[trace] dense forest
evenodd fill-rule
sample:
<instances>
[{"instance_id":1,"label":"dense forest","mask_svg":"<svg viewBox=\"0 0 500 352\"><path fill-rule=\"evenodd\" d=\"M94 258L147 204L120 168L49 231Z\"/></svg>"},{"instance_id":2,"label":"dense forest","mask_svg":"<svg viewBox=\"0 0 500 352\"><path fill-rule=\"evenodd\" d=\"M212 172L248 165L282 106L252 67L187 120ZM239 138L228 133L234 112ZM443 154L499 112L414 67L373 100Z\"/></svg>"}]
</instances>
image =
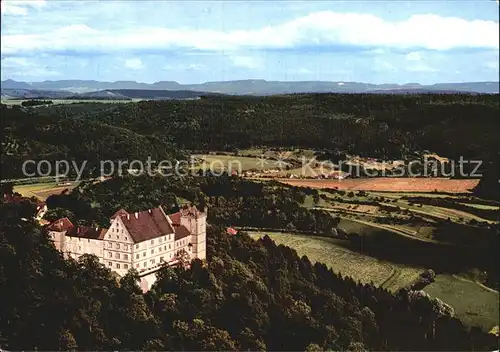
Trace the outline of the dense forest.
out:
<instances>
[{"instance_id":1,"label":"dense forest","mask_svg":"<svg viewBox=\"0 0 500 352\"><path fill-rule=\"evenodd\" d=\"M8 153L3 151L6 161L2 160L4 179L19 174L21 161L29 156L34 159L71 157L77 160L90 160L93 166L97 160L134 159L146 160L149 155L154 161L180 157L178 150L200 151L215 150L233 150L255 146L312 148L317 150L340 151L383 159L408 159L416 152L427 150L455 160L460 158L484 161L486 167L500 149L498 134L500 128L498 95L432 94L409 95L331 94L296 94L296 95L262 97L207 97L193 101L149 101L121 104L81 104L59 105L20 110L2 106L2 113Z\"/></svg>"},{"instance_id":2,"label":"dense forest","mask_svg":"<svg viewBox=\"0 0 500 352\"><path fill-rule=\"evenodd\" d=\"M304 208L305 197L310 196L317 201L320 197L317 190L289 186L274 181L264 182L256 182L234 176L223 175L216 177L140 177L130 176L115 178L100 183L84 182L70 193L50 196L47 200L48 212L45 217L49 220L55 220L64 216L85 225L109 226L109 217L121 208L131 212L147 209L160 205L164 206L167 212L175 212L179 209L178 198L201 207L209 206L207 222L219 225L262 228L305 233L312 236L317 235L338 238L342 229L336 228L340 220L329 212ZM341 244L348 248L381 259L421 267L431 268L438 272L457 273L475 268L479 268L487 273L487 282L492 287L498 287L497 249L499 244L498 226L489 228L473 227L441 221L435 234L436 238L454 246L412 241L405 238L384 233L362 237L355 233L347 233L348 240Z\"/></svg>"},{"instance_id":3,"label":"dense forest","mask_svg":"<svg viewBox=\"0 0 500 352\"><path fill-rule=\"evenodd\" d=\"M167 212L176 212L184 201L208 208L207 262L194 261L189 269L163 268L153 289L144 295L139 288L135 271L119 279L92 256L84 256L77 261L62 259L40 227L32 221L36 205L27 200L20 204L0 203L0 301L6 303L0 305L0 349L15 350L289 350L310 351L333 350L498 350L498 337L476 328L469 329L454 316L453 308L421 291L402 290L395 294L370 284L363 285L301 257L291 248L276 245L267 237L255 242L243 231L232 237L225 233L226 226L267 228L338 238L339 219L326 211L305 208L305 198L319 202L319 191L288 186L275 182L255 182L227 175L202 177L115 177L104 182L84 181L72 191L48 197L46 219L53 220L66 216L77 224L109 226L109 217L121 207L132 212L162 205ZM2 143L2 179L25 177L21 170L25 160L68 160L87 167L85 176L98 175L102 160L180 160L193 151L230 150L259 146L282 148L309 148L321 151L323 158L332 159L346 153L385 159L417 158L426 150L455 160L461 157L484 161L484 176L476 190L478 197L500 199L499 170L500 128L498 95L439 95L299 94L267 97L205 97L199 100L105 104L93 103L28 107L1 107L4 136ZM436 273L475 269L487 272L489 286L498 288L497 227L487 228L459 225L443 221L435 235L451 245L419 242L385 233L365 237L349 232L339 245L379 259L434 269ZM426 203L452 206L458 210L470 210L468 205L437 198ZM495 212L477 208L473 213L494 220ZM461 247L456 244L469 243L476 237L476 246ZM12 185L4 184L5 191L12 192Z\"/></svg>"},{"instance_id":4,"label":"dense forest","mask_svg":"<svg viewBox=\"0 0 500 352\"><path fill-rule=\"evenodd\" d=\"M84 182L70 193L50 196L47 200L47 205L50 210L47 215L52 220L65 216L91 225L95 223L102 226L108 226L110 216L123 207L128 211L137 211L162 205L172 212L178 211L177 197L198 205L200 208L209 207L208 222L215 224L222 224L230 226L245 226L303 231L332 237L339 220L325 211L309 209L302 206L306 196L316 194L316 199L320 199L317 190L286 186L278 182L258 183L226 174L221 176L193 177L184 178L166 177L129 176L111 179L100 183Z\"/></svg>"},{"instance_id":5,"label":"dense forest","mask_svg":"<svg viewBox=\"0 0 500 352\"><path fill-rule=\"evenodd\" d=\"M23 174L23 162L27 160L41 161L46 160L50 162L52 167L50 175L55 177L55 165L56 161L64 160L86 170L84 176L88 176L93 171L98 175L100 171L100 162L106 160L147 160L148 156L153 160L173 160L184 156L167 138L150 135L142 135L128 129L82 118L74 111L66 117L50 114L39 113L43 108L24 110L17 107L8 108L4 104L1 111L4 134L2 142L2 179L19 178L28 177ZM47 164L40 164L41 168L37 170L35 164L28 164L26 170L27 174L48 175L50 170ZM104 107L97 107L95 111L100 111ZM70 172L74 172L75 168L70 168Z\"/></svg>"},{"instance_id":6,"label":"dense forest","mask_svg":"<svg viewBox=\"0 0 500 352\"><path fill-rule=\"evenodd\" d=\"M418 291L402 290L396 295L368 284L363 285L337 275L321 264L313 264L305 257L300 258L291 248L276 245L268 237L255 242L244 233L231 237L227 236L223 228L213 225L207 229L207 266L196 260L188 270L180 268L163 268L155 285L146 295L142 293L137 283L137 274L133 272L119 279L92 256L83 256L77 261L63 259L37 225L26 217L29 205L0 204L0 300L6 304L0 305L0 348L10 350L290 350L302 351L343 350L357 351L376 350L493 350L498 348L498 338L475 328L468 330L454 315L453 309L442 302Z\"/></svg>"}]
</instances>

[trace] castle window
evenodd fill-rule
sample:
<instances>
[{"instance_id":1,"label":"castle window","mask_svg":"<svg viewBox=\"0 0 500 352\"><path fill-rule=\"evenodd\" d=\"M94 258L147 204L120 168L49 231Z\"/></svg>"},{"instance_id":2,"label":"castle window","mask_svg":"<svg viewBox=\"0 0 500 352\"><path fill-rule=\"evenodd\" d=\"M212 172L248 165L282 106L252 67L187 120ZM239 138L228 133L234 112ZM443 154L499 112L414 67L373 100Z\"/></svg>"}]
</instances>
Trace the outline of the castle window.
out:
<instances>
[{"instance_id":1,"label":"castle window","mask_svg":"<svg viewBox=\"0 0 500 352\"><path fill-rule=\"evenodd\" d=\"M139 254L136 254L136 259L139 259Z\"/></svg>"},{"instance_id":2,"label":"castle window","mask_svg":"<svg viewBox=\"0 0 500 352\"><path fill-rule=\"evenodd\" d=\"M124 244L124 249L127 250L128 250L128 245L126 244Z\"/></svg>"},{"instance_id":3,"label":"castle window","mask_svg":"<svg viewBox=\"0 0 500 352\"><path fill-rule=\"evenodd\" d=\"M110 242L108 242L108 247L111 248L112 247L112 243Z\"/></svg>"},{"instance_id":4,"label":"castle window","mask_svg":"<svg viewBox=\"0 0 500 352\"><path fill-rule=\"evenodd\" d=\"M151 244L154 244L154 240L151 240Z\"/></svg>"},{"instance_id":5,"label":"castle window","mask_svg":"<svg viewBox=\"0 0 500 352\"><path fill-rule=\"evenodd\" d=\"M115 258L118 259L120 258L120 254L119 253L115 253Z\"/></svg>"},{"instance_id":6,"label":"castle window","mask_svg":"<svg viewBox=\"0 0 500 352\"><path fill-rule=\"evenodd\" d=\"M164 257L160 257L160 262L164 262Z\"/></svg>"},{"instance_id":7,"label":"castle window","mask_svg":"<svg viewBox=\"0 0 500 352\"><path fill-rule=\"evenodd\" d=\"M166 250L166 244L164 247L164 250Z\"/></svg>"},{"instance_id":8,"label":"castle window","mask_svg":"<svg viewBox=\"0 0 500 352\"><path fill-rule=\"evenodd\" d=\"M151 252L151 254L154 254L154 249L152 249Z\"/></svg>"},{"instance_id":9,"label":"castle window","mask_svg":"<svg viewBox=\"0 0 500 352\"><path fill-rule=\"evenodd\" d=\"M81 246L79 246L79 251L81 251Z\"/></svg>"},{"instance_id":10,"label":"castle window","mask_svg":"<svg viewBox=\"0 0 500 352\"><path fill-rule=\"evenodd\" d=\"M118 263L116 263L116 268L119 269L120 269L120 264Z\"/></svg>"},{"instance_id":11,"label":"castle window","mask_svg":"<svg viewBox=\"0 0 500 352\"><path fill-rule=\"evenodd\" d=\"M169 249L171 249L171 244L169 244Z\"/></svg>"},{"instance_id":12,"label":"castle window","mask_svg":"<svg viewBox=\"0 0 500 352\"><path fill-rule=\"evenodd\" d=\"M143 267L146 267L146 262L143 262Z\"/></svg>"},{"instance_id":13,"label":"castle window","mask_svg":"<svg viewBox=\"0 0 500 352\"><path fill-rule=\"evenodd\" d=\"M120 245L118 242L116 245L117 250L118 249L120 249Z\"/></svg>"},{"instance_id":14,"label":"castle window","mask_svg":"<svg viewBox=\"0 0 500 352\"><path fill-rule=\"evenodd\" d=\"M113 256L112 252L108 252L109 257L111 258Z\"/></svg>"},{"instance_id":15,"label":"castle window","mask_svg":"<svg viewBox=\"0 0 500 352\"><path fill-rule=\"evenodd\" d=\"M112 262L108 262L108 266L112 267L113 262L112 264Z\"/></svg>"},{"instance_id":16,"label":"castle window","mask_svg":"<svg viewBox=\"0 0 500 352\"><path fill-rule=\"evenodd\" d=\"M124 259L127 260L128 260L128 255L126 254L124 254Z\"/></svg>"},{"instance_id":17,"label":"castle window","mask_svg":"<svg viewBox=\"0 0 500 352\"><path fill-rule=\"evenodd\" d=\"M140 246L138 243L135 247L137 249L139 249L139 245Z\"/></svg>"},{"instance_id":18,"label":"castle window","mask_svg":"<svg viewBox=\"0 0 500 352\"><path fill-rule=\"evenodd\" d=\"M146 251L143 252L143 257L147 256L146 255Z\"/></svg>"},{"instance_id":19,"label":"castle window","mask_svg":"<svg viewBox=\"0 0 500 352\"><path fill-rule=\"evenodd\" d=\"M128 265L126 264L124 264L124 269L128 269Z\"/></svg>"}]
</instances>

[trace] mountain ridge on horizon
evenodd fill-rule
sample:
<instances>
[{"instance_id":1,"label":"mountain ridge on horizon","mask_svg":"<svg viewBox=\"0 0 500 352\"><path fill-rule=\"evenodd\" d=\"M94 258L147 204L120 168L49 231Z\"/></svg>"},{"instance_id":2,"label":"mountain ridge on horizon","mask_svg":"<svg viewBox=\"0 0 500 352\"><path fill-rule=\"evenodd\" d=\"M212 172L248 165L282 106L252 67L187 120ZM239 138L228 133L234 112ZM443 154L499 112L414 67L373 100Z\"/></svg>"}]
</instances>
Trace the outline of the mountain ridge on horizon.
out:
<instances>
[{"instance_id":1,"label":"mountain ridge on horizon","mask_svg":"<svg viewBox=\"0 0 500 352\"><path fill-rule=\"evenodd\" d=\"M175 81L160 81L152 83L145 83L127 80L113 82L90 80L48 80L36 82L27 82L9 79L1 81L1 89L17 89L47 91L66 91L74 93L86 93L106 90L127 89L176 91L180 90L237 95L264 95L306 93L367 93L374 92L378 93L386 91L393 93L399 91L403 92L415 89L419 91L440 92L444 91L455 92L495 94L499 92L499 82L488 81L482 82L438 83L427 85L416 83L394 84L390 83L378 84L358 82L336 81L269 81L262 79L253 79L205 82L197 84L182 84Z\"/></svg>"}]
</instances>

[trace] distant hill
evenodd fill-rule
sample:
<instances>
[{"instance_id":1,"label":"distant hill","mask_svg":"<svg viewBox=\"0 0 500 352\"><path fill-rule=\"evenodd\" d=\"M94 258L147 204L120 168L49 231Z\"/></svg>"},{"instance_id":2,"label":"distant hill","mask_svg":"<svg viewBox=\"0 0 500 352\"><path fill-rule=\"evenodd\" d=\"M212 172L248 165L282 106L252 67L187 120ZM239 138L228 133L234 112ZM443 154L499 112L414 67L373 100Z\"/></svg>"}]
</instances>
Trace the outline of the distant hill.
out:
<instances>
[{"instance_id":1,"label":"distant hill","mask_svg":"<svg viewBox=\"0 0 500 352\"><path fill-rule=\"evenodd\" d=\"M64 90L21 89L5 88L2 87L1 92L2 99L65 99L69 100L73 99L77 100L130 100L134 99L151 100L187 99L197 99L202 96L213 95L220 95L215 93L186 90L164 90L142 89L110 89L81 93Z\"/></svg>"},{"instance_id":2,"label":"distant hill","mask_svg":"<svg viewBox=\"0 0 500 352\"><path fill-rule=\"evenodd\" d=\"M48 91L35 89L15 88L5 88L1 87L1 98L4 99L63 99L75 94L70 92L62 90L60 91Z\"/></svg>"},{"instance_id":3,"label":"distant hill","mask_svg":"<svg viewBox=\"0 0 500 352\"><path fill-rule=\"evenodd\" d=\"M34 82L29 83L7 80L1 82L2 89L26 89L50 91L68 91L79 94L100 91L144 90L171 91L187 91L204 92L239 95L267 95L301 93L321 93L325 92L342 93L388 93L395 94L420 93L424 92L437 93L461 92L495 94L499 92L499 82L475 82L453 83L441 83L430 85L421 85L417 83L410 83L401 85L395 84L374 84L358 82L305 81L289 81L243 80L216 82L209 82L198 84L181 84L171 81L161 81L150 84L131 81L103 82L91 80L69 80ZM142 93L133 93L138 94L142 97Z\"/></svg>"},{"instance_id":4,"label":"distant hill","mask_svg":"<svg viewBox=\"0 0 500 352\"><path fill-rule=\"evenodd\" d=\"M1 87L4 88L4 87L12 89L31 89L35 88L31 85L27 83L23 82L19 82L12 80L9 79L1 82Z\"/></svg>"},{"instance_id":5,"label":"distant hill","mask_svg":"<svg viewBox=\"0 0 500 352\"><path fill-rule=\"evenodd\" d=\"M370 92L370 93L379 94L457 94L464 93L464 91L456 90L443 90L421 89L413 89L402 88L398 89L376 90ZM466 91L466 93L473 94L480 94L480 93L473 91Z\"/></svg>"},{"instance_id":6,"label":"distant hill","mask_svg":"<svg viewBox=\"0 0 500 352\"><path fill-rule=\"evenodd\" d=\"M162 100L167 99L195 99L205 95L213 95L213 93L202 92L186 90L169 90L137 89L115 89L111 90L106 90L79 94L78 96L84 98L98 98L102 97L132 99Z\"/></svg>"}]
</instances>

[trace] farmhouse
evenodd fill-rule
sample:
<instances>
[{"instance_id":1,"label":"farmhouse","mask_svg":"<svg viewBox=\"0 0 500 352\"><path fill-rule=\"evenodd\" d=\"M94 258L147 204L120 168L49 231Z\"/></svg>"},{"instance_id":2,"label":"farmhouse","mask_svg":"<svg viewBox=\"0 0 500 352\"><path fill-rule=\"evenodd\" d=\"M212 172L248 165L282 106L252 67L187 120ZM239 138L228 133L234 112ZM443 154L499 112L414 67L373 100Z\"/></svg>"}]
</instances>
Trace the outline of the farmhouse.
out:
<instances>
[{"instance_id":1,"label":"farmhouse","mask_svg":"<svg viewBox=\"0 0 500 352\"><path fill-rule=\"evenodd\" d=\"M84 254L92 254L97 256L101 263L121 276L125 275L129 269L134 268L140 273L146 274L155 271L165 263L172 264L178 263L180 257L187 256L191 259L197 258L202 260L206 258L206 224L207 210L200 211L195 207L185 207L176 213L167 215L161 207L138 212L130 213L122 209L115 213L110 220L111 225L109 229L84 226L76 226L67 218L59 219L47 227L48 234L53 241L56 248L63 253L65 257L77 259Z\"/></svg>"}]
</instances>

